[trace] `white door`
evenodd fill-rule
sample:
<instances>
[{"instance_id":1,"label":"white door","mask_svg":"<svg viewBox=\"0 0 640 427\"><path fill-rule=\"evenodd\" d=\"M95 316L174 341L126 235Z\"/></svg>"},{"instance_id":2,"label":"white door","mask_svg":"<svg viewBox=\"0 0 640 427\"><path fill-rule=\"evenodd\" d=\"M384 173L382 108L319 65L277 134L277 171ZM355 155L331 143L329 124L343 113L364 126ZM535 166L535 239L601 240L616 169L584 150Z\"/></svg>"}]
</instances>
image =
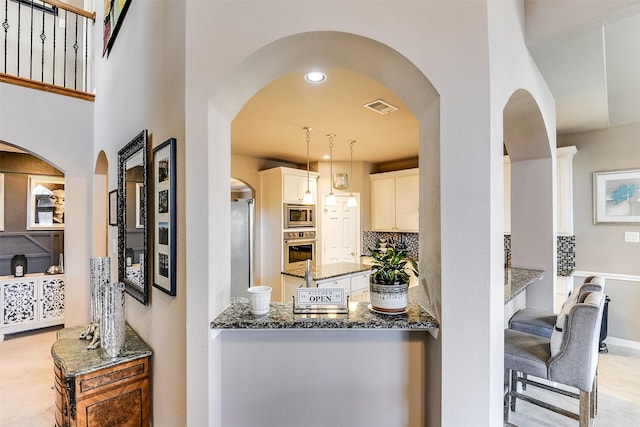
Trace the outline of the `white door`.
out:
<instances>
[{"instance_id":1,"label":"white door","mask_svg":"<svg viewBox=\"0 0 640 427\"><path fill-rule=\"evenodd\" d=\"M322 236L320 241L322 245L323 255L323 264L327 264L339 262L349 262L358 263L360 256L360 207L359 194L355 194L359 206L353 207L347 206L348 195L336 195L337 202L335 206L327 206L323 202L322 229Z\"/></svg>"}]
</instances>

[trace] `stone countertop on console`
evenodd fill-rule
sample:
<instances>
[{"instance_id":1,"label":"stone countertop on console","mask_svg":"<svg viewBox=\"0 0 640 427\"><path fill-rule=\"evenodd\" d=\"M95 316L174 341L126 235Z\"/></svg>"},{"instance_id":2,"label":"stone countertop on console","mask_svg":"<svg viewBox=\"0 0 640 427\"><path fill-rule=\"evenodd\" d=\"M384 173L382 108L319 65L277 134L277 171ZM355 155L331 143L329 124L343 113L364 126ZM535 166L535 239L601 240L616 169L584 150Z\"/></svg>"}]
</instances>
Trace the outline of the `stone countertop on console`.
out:
<instances>
[{"instance_id":1,"label":"stone countertop on console","mask_svg":"<svg viewBox=\"0 0 640 427\"><path fill-rule=\"evenodd\" d=\"M88 350L87 347L90 341L79 338L80 334L86 329L88 325L77 327L65 328L57 331L57 339L54 343L51 349L51 355L61 368L65 377L73 377L115 365L120 363L129 361L152 355L152 350L137 334L127 323L124 349L121 355L113 359L106 359L101 357L101 349Z\"/></svg>"},{"instance_id":2,"label":"stone countertop on console","mask_svg":"<svg viewBox=\"0 0 640 427\"><path fill-rule=\"evenodd\" d=\"M369 271L372 266L362 263L354 263L342 262L340 263L324 264L311 269L312 280L316 281L320 281L352 274ZM305 271L305 267L286 269L282 274L290 276L297 277L304 279Z\"/></svg>"},{"instance_id":3,"label":"stone countertop on console","mask_svg":"<svg viewBox=\"0 0 640 427\"><path fill-rule=\"evenodd\" d=\"M512 268L505 268L504 273L504 303L506 304L520 294L530 285L541 278L542 278L544 272L542 270L538 270L510 267Z\"/></svg>"},{"instance_id":4,"label":"stone countertop on console","mask_svg":"<svg viewBox=\"0 0 640 427\"><path fill-rule=\"evenodd\" d=\"M211 329L242 330L269 329L359 329L363 330L370 329L429 331L436 335L439 327L438 321L421 306L417 302L417 288L410 288L407 313L391 315L374 313L368 307L368 302L349 302L349 314L293 314L293 302L271 302L269 313L261 316L255 316L250 313L248 299L241 297L234 297L228 307L210 323Z\"/></svg>"}]
</instances>

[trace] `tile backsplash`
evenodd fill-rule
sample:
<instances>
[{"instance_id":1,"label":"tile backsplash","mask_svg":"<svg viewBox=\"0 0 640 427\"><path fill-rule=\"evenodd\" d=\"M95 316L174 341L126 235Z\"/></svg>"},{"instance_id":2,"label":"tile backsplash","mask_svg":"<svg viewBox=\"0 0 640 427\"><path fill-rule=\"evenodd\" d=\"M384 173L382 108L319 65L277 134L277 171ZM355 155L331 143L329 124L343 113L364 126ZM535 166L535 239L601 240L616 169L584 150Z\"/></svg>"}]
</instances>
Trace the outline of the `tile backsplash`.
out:
<instances>
[{"instance_id":1,"label":"tile backsplash","mask_svg":"<svg viewBox=\"0 0 640 427\"><path fill-rule=\"evenodd\" d=\"M378 247L380 238L385 238L390 244L402 244L406 249L407 254L413 258L418 259L419 248L418 233L383 232L369 231L363 231L362 236L362 251L363 255L369 254L369 249ZM575 236L557 236L557 276L570 276L575 269ZM504 238L504 248L505 254L510 266L511 260L511 235L505 233Z\"/></svg>"},{"instance_id":2,"label":"tile backsplash","mask_svg":"<svg viewBox=\"0 0 640 427\"><path fill-rule=\"evenodd\" d=\"M407 255L415 259L418 259L419 247L418 239L419 233L390 232L363 231L362 236L362 251L363 255L368 254L370 249L379 247L379 240L383 238L388 240L386 241L393 245L399 244L404 246Z\"/></svg>"},{"instance_id":3,"label":"tile backsplash","mask_svg":"<svg viewBox=\"0 0 640 427\"><path fill-rule=\"evenodd\" d=\"M557 236L557 276L570 276L575 269L575 253L576 249L575 240L575 236L571 235L572 236ZM504 235L504 246L505 254L510 266L511 254L511 235Z\"/></svg>"}]
</instances>

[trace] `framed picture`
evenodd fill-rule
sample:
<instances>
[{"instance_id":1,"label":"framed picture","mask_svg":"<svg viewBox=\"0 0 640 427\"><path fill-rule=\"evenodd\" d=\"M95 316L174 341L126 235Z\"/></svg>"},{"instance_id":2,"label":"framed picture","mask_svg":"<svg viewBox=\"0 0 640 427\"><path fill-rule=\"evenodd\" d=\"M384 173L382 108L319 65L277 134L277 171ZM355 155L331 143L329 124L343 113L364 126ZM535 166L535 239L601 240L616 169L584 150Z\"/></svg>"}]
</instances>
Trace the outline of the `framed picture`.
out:
<instances>
[{"instance_id":1,"label":"framed picture","mask_svg":"<svg viewBox=\"0 0 640 427\"><path fill-rule=\"evenodd\" d=\"M333 188L340 190L349 188L348 187L348 174L346 173L335 173L333 179Z\"/></svg>"},{"instance_id":2,"label":"framed picture","mask_svg":"<svg viewBox=\"0 0 640 427\"><path fill-rule=\"evenodd\" d=\"M27 209L27 230L45 230L64 229L65 191L65 182L64 177L29 175L28 180Z\"/></svg>"},{"instance_id":3,"label":"framed picture","mask_svg":"<svg viewBox=\"0 0 640 427\"><path fill-rule=\"evenodd\" d=\"M109 192L109 200L108 213L109 217L108 220L109 225L113 226L117 225L117 190L112 190L114 191Z\"/></svg>"},{"instance_id":4,"label":"framed picture","mask_svg":"<svg viewBox=\"0 0 640 427\"><path fill-rule=\"evenodd\" d=\"M599 172L593 172L594 206L594 224L613 223L640 223L640 169L634 170L626 170Z\"/></svg>"},{"instance_id":5,"label":"framed picture","mask_svg":"<svg viewBox=\"0 0 640 427\"><path fill-rule=\"evenodd\" d=\"M153 149L153 182L154 236L153 249L154 255L153 286L172 296L176 296L176 139L172 138Z\"/></svg>"},{"instance_id":6,"label":"framed picture","mask_svg":"<svg viewBox=\"0 0 640 427\"><path fill-rule=\"evenodd\" d=\"M125 15L130 5L132 0L104 0L103 45L103 57L109 51L110 51L120 28Z\"/></svg>"}]
</instances>

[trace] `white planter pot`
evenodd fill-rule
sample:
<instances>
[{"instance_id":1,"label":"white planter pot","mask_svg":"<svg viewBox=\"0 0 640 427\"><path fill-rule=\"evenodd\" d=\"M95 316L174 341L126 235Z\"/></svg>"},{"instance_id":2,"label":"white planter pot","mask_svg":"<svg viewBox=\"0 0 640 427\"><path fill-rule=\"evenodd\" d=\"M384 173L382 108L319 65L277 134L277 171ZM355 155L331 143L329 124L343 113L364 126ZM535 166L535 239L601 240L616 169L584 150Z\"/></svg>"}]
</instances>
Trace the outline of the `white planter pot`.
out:
<instances>
[{"instance_id":1,"label":"white planter pot","mask_svg":"<svg viewBox=\"0 0 640 427\"><path fill-rule=\"evenodd\" d=\"M370 300L371 308L376 311L391 313L400 313L406 311L407 307L408 287L409 287L408 283L393 285L386 285L370 282Z\"/></svg>"}]
</instances>

